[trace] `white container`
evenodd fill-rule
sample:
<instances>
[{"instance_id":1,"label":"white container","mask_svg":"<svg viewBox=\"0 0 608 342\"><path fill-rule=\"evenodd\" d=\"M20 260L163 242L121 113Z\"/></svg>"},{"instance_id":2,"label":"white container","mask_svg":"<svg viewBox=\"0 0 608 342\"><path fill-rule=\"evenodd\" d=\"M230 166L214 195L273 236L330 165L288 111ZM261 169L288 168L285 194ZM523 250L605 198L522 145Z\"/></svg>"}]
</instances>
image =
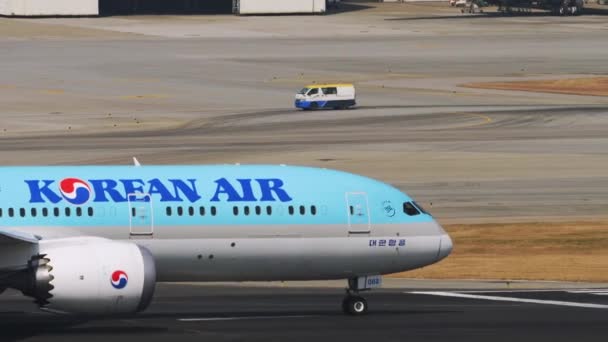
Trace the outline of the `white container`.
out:
<instances>
[{"instance_id":1,"label":"white container","mask_svg":"<svg viewBox=\"0 0 608 342\"><path fill-rule=\"evenodd\" d=\"M0 15L9 16L71 16L98 15L99 11L98 0L0 0Z\"/></svg>"},{"instance_id":2,"label":"white container","mask_svg":"<svg viewBox=\"0 0 608 342\"><path fill-rule=\"evenodd\" d=\"M261 14L307 14L324 13L326 10L326 0L234 0L234 13L242 15Z\"/></svg>"}]
</instances>

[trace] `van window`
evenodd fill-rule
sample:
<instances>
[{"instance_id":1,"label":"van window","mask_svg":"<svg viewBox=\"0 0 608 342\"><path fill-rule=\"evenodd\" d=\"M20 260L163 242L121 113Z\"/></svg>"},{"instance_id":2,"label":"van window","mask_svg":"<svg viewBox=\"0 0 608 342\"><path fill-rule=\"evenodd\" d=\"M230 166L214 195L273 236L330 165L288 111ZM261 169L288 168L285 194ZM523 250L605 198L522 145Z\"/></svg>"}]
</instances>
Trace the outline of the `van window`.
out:
<instances>
[{"instance_id":1,"label":"van window","mask_svg":"<svg viewBox=\"0 0 608 342\"><path fill-rule=\"evenodd\" d=\"M318 94L319 90L319 88L313 88L306 94L309 95L314 95Z\"/></svg>"},{"instance_id":2,"label":"van window","mask_svg":"<svg viewBox=\"0 0 608 342\"><path fill-rule=\"evenodd\" d=\"M299 94L306 94L308 92L309 88L305 88L301 89L298 93Z\"/></svg>"},{"instance_id":3,"label":"van window","mask_svg":"<svg viewBox=\"0 0 608 342\"><path fill-rule=\"evenodd\" d=\"M328 87L330 88L322 88L323 93L326 95L333 95L337 94L337 88L333 87Z\"/></svg>"}]
</instances>

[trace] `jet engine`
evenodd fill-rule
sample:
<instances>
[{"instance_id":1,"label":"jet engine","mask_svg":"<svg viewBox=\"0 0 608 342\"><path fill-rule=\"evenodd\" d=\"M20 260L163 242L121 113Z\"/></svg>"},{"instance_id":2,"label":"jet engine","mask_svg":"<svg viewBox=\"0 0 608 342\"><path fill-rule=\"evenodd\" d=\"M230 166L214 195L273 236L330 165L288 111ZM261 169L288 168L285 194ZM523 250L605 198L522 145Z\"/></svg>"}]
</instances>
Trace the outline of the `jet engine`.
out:
<instances>
[{"instance_id":1,"label":"jet engine","mask_svg":"<svg viewBox=\"0 0 608 342\"><path fill-rule=\"evenodd\" d=\"M144 310L150 302L154 292L156 281L156 271L154 259L148 250L133 243L113 241L94 237L81 237L39 241L39 254L30 259L28 269L15 287L21 290L25 295L33 297L42 308L49 311L90 315L131 314Z\"/></svg>"}]
</instances>

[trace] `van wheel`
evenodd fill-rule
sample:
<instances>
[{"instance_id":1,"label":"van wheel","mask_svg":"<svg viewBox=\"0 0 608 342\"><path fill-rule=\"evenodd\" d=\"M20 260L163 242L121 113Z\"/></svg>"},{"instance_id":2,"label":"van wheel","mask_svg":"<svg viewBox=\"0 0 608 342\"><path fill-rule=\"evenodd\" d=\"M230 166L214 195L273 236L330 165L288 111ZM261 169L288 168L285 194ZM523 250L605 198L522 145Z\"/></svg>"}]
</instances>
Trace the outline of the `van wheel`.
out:
<instances>
[{"instance_id":1,"label":"van wheel","mask_svg":"<svg viewBox=\"0 0 608 342\"><path fill-rule=\"evenodd\" d=\"M318 109L318 104L315 102L314 102L310 104L310 108L313 109Z\"/></svg>"}]
</instances>

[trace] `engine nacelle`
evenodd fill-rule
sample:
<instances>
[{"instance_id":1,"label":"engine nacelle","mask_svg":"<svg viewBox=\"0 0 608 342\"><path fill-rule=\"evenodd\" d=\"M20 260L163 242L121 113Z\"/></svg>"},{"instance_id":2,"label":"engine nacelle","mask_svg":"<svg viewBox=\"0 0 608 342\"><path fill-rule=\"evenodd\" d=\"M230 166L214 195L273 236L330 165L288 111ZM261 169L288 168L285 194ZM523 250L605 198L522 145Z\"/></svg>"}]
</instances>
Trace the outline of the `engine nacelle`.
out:
<instances>
[{"instance_id":1,"label":"engine nacelle","mask_svg":"<svg viewBox=\"0 0 608 342\"><path fill-rule=\"evenodd\" d=\"M84 238L69 238L46 241L42 240L39 244L39 255L30 260L30 269L23 291L26 295L34 297L43 310L92 315L121 314L132 314L145 309L150 302L154 292L156 281L156 271L154 259L148 250L128 242L118 242L100 238L86 237Z\"/></svg>"}]
</instances>

